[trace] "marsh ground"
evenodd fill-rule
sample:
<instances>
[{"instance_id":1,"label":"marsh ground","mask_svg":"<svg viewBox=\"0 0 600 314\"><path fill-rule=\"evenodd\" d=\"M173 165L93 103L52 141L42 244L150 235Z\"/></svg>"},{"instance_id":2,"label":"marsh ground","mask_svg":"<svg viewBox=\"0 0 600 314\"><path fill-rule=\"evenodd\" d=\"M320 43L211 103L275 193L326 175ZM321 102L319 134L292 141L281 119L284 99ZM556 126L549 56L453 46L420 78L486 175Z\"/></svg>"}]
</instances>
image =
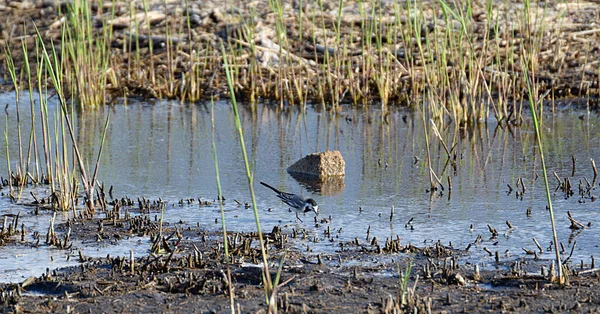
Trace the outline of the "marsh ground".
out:
<instances>
[{"instance_id":1,"label":"marsh ground","mask_svg":"<svg viewBox=\"0 0 600 314\"><path fill-rule=\"evenodd\" d=\"M598 272L586 264L578 275L572 268L568 287L557 287L547 277L549 261L532 258L498 266L494 271L486 270L476 274L473 265L452 262L456 256L469 253L440 246L415 248L398 243L390 252L377 252L374 247L348 244L347 250L318 256L294 251L278 232L268 235L273 243L269 252L275 266L284 251L286 255L276 302L281 312L329 313L414 311L425 312L597 312L600 305ZM95 9L94 25L111 24L115 33L110 45L114 50L111 59L113 78L107 86L114 97L166 97L188 99L205 99L210 96L226 94L218 41L229 38L244 50L256 43L259 54L239 54L240 69L258 68L246 73L262 73L262 87L257 89L241 72L240 90L250 97L259 89L261 97L275 96L281 73L274 72L280 61L273 42L277 21L265 2L247 2L234 9L224 8L219 0L191 4L188 11L179 1L149 1L150 17L131 18L129 2L117 5L114 15L106 13L112 8ZM222 248L218 235L192 227L178 231L182 234L167 241L174 253L136 257L131 271L132 262L123 256L92 259L73 253L73 258L81 258L81 267L57 270L19 284L0 285L0 312L229 312L227 268L221 261ZM594 100L598 87L598 31L593 25L600 9L594 2L545 2L532 7L545 26L540 36L537 81L542 91L550 89L557 97L582 96ZM313 36L310 40L300 35L299 17L287 19L291 67L306 76L307 87L322 84L317 78L333 70L323 67L324 51L334 53L340 45L331 43L331 34L322 31L334 28L338 21L344 28L342 37L351 41L362 22L355 3L348 2L341 20L337 19L337 2L325 2L318 11L306 4L302 12L311 12L303 22ZM55 1L0 1L1 47L10 47L18 62L22 42L35 46L33 21L48 41L59 42L64 6L57 6ZM240 234L232 249L237 249L236 262L230 265L235 307L242 313L267 311L260 272L248 265L256 261L256 248L244 248L246 241L257 243L253 234ZM474 38L482 41L491 34L487 21L499 17L498 38L494 38L496 56L510 56L519 62L519 54L530 42L510 20L518 19L522 1L497 3L502 13L493 18L487 15L484 2L474 6ZM101 233L98 228L100 218L73 220L71 232L77 238L98 238L100 242L139 234L145 238L156 237L156 224L130 220L112 224L106 221ZM388 70L395 75L396 96L406 95L422 72L429 57L417 52L413 61L406 61L407 41L393 38L384 44L396 60ZM504 75L518 77L517 68L496 68L498 59L484 57L480 66L490 79ZM352 64L378 55L364 50L359 39L347 46L343 61ZM447 29L437 11L424 14L423 32L433 32L436 28ZM197 70L199 80L191 87L192 80L182 78L200 60L220 60ZM401 273L410 261L412 265L404 304L400 293ZM240 21L251 10L257 27L250 38ZM319 94L316 88L302 88L310 91L313 100L331 102L336 97ZM348 101L366 102L382 97L344 94ZM177 46L177 58L168 63L171 45ZM407 23L406 19L390 19L384 26ZM58 238L65 236L68 226L57 226ZM133 0L130 5L143 12L143 2ZM297 10L298 2L292 2L283 11ZM390 97L400 104L407 98ZM176 234L177 230L170 228L164 234ZM353 82L340 79L341 87ZM164 35L167 28L172 30L171 37ZM448 68L456 65L449 59ZM483 46L472 51L492 48ZM16 245L9 240L5 245Z\"/></svg>"},{"instance_id":2,"label":"marsh ground","mask_svg":"<svg viewBox=\"0 0 600 314\"><path fill-rule=\"evenodd\" d=\"M445 313L506 312L595 313L600 306L600 299L596 288L600 281L597 270L582 269L580 275L571 274L568 287L560 287L551 283L548 274L549 261L532 258L497 265L497 269L475 272L474 267L460 262L460 256L468 253L436 245L422 248L397 244L396 253L386 252L386 248L379 254L372 245L345 245L346 249L335 254L310 255L290 248L289 237L275 230L267 235L273 276L280 257L285 251L285 263L282 271L276 298L279 311L287 313L395 313L400 311ZM178 234L163 243L164 253L136 258L131 272L131 261L128 257L87 258L73 253L73 258L79 258L82 266L53 271L20 284L4 284L0 286L2 293L0 312L9 313L69 312L74 313L172 312L187 313L229 313L227 268L222 262L222 245L219 234L211 234L193 227L175 229L168 227L163 230L165 235ZM236 262L230 265L236 311L243 313L260 313L267 311L260 269L251 265L258 259L258 250L247 243L256 241L255 235L246 233L232 234L231 251ZM98 221L88 220L68 223L72 233L80 237L98 238L97 245L138 234L151 233L158 226L137 217L114 224L104 220L102 232L98 230ZM412 265L403 304L402 300L400 272L405 272L408 262ZM57 236L61 236L67 229L66 225L57 226ZM541 268L547 268L543 277Z\"/></svg>"}]
</instances>

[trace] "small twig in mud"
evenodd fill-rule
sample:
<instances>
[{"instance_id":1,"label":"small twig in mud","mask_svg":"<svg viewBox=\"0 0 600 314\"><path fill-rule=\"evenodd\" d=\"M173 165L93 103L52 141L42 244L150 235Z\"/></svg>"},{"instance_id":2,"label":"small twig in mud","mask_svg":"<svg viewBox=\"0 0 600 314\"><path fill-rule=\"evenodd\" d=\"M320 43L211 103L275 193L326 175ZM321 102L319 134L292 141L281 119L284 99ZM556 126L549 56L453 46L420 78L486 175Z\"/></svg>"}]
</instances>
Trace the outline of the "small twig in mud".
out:
<instances>
[{"instance_id":1,"label":"small twig in mud","mask_svg":"<svg viewBox=\"0 0 600 314\"><path fill-rule=\"evenodd\" d=\"M169 270L169 266L172 260L174 255L178 250L177 246L170 254L165 263L163 266L164 270L168 272Z\"/></svg>"},{"instance_id":2,"label":"small twig in mud","mask_svg":"<svg viewBox=\"0 0 600 314\"><path fill-rule=\"evenodd\" d=\"M492 235L493 239L494 238L498 236L498 233L496 229L494 228L489 224L487 225L488 229Z\"/></svg>"},{"instance_id":3,"label":"small twig in mud","mask_svg":"<svg viewBox=\"0 0 600 314\"><path fill-rule=\"evenodd\" d=\"M528 255L535 255L536 253L535 251L523 248L521 249Z\"/></svg>"},{"instance_id":4,"label":"small twig in mud","mask_svg":"<svg viewBox=\"0 0 600 314\"><path fill-rule=\"evenodd\" d=\"M594 268L587 270L578 272L577 274L580 275L589 274L593 273L600 272L600 268Z\"/></svg>"},{"instance_id":5,"label":"small twig in mud","mask_svg":"<svg viewBox=\"0 0 600 314\"><path fill-rule=\"evenodd\" d=\"M296 275L295 275L290 278L286 280L278 285L278 288L282 288L283 287L292 281L296 278Z\"/></svg>"},{"instance_id":6,"label":"small twig in mud","mask_svg":"<svg viewBox=\"0 0 600 314\"><path fill-rule=\"evenodd\" d=\"M594 184L595 184L597 176L598 176L598 171L596 167L594 159L591 159L591 162L594 175L593 180L592 180Z\"/></svg>"},{"instance_id":7,"label":"small twig in mud","mask_svg":"<svg viewBox=\"0 0 600 314\"><path fill-rule=\"evenodd\" d=\"M575 240L573 244L569 255L562 263L565 264L569 261L572 256L573 253L576 246L576 242Z\"/></svg>"},{"instance_id":8,"label":"small twig in mud","mask_svg":"<svg viewBox=\"0 0 600 314\"><path fill-rule=\"evenodd\" d=\"M135 273L135 268L134 251L132 250L130 250L130 271L131 275L134 275Z\"/></svg>"},{"instance_id":9,"label":"small twig in mud","mask_svg":"<svg viewBox=\"0 0 600 314\"><path fill-rule=\"evenodd\" d=\"M540 253L543 253L543 249L542 247L535 237L534 236L533 241L536 245Z\"/></svg>"},{"instance_id":10,"label":"small twig in mud","mask_svg":"<svg viewBox=\"0 0 600 314\"><path fill-rule=\"evenodd\" d=\"M151 257L152 255L153 259L149 260L143 265L140 268L142 271L148 269L148 265L149 266L154 263L159 261L164 256L156 254L158 255L156 255L153 253L151 253Z\"/></svg>"},{"instance_id":11,"label":"small twig in mud","mask_svg":"<svg viewBox=\"0 0 600 314\"><path fill-rule=\"evenodd\" d=\"M30 195L34 198L34 200L33 204L41 204L41 203L37 197L36 197L34 193L30 191Z\"/></svg>"},{"instance_id":12,"label":"small twig in mud","mask_svg":"<svg viewBox=\"0 0 600 314\"><path fill-rule=\"evenodd\" d=\"M567 214L569 221L570 219L571 224L569 228L572 229L576 230L579 229L585 229L585 225L582 223L573 218L569 210L567 213Z\"/></svg>"},{"instance_id":13,"label":"small twig in mud","mask_svg":"<svg viewBox=\"0 0 600 314\"><path fill-rule=\"evenodd\" d=\"M507 192L507 196L511 194L513 190L513 188L509 185L511 184L507 184L507 186L509 190Z\"/></svg>"},{"instance_id":14,"label":"small twig in mud","mask_svg":"<svg viewBox=\"0 0 600 314\"><path fill-rule=\"evenodd\" d=\"M555 178L558 182L558 185L556 189L555 188L555 192L563 186L563 182L562 181L559 177L557 173L554 170L553 174Z\"/></svg>"},{"instance_id":15,"label":"small twig in mud","mask_svg":"<svg viewBox=\"0 0 600 314\"><path fill-rule=\"evenodd\" d=\"M592 185L587 178L587 177L584 176L583 178L585 181L588 187L592 187Z\"/></svg>"},{"instance_id":16,"label":"small twig in mud","mask_svg":"<svg viewBox=\"0 0 600 314\"><path fill-rule=\"evenodd\" d=\"M516 186L519 187L520 185L521 189L521 193L524 194L526 190L526 185L525 187L524 181L522 177L520 177L517 182Z\"/></svg>"},{"instance_id":17,"label":"small twig in mud","mask_svg":"<svg viewBox=\"0 0 600 314\"><path fill-rule=\"evenodd\" d=\"M449 159L451 159L451 151L449 150L442 137L438 130L438 129L435 123L432 119L430 119L430 123L431 123L434 134L440 141Z\"/></svg>"},{"instance_id":18,"label":"small twig in mud","mask_svg":"<svg viewBox=\"0 0 600 314\"><path fill-rule=\"evenodd\" d=\"M412 229L413 229L412 222L414 219L414 217L411 217L409 221L405 224L405 228L407 228L410 224L411 228Z\"/></svg>"},{"instance_id":19,"label":"small twig in mud","mask_svg":"<svg viewBox=\"0 0 600 314\"><path fill-rule=\"evenodd\" d=\"M54 222L56 217L56 213L55 211L53 217L51 217L50 222L48 229L46 240L46 244L54 244L55 241L54 240L55 235L54 228Z\"/></svg>"},{"instance_id":20,"label":"small twig in mud","mask_svg":"<svg viewBox=\"0 0 600 314\"><path fill-rule=\"evenodd\" d=\"M574 195L573 188L572 190L572 185L569 178L567 178L569 177L565 178L564 183L562 187L562 191L565 193L567 198L573 195Z\"/></svg>"}]
</instances>

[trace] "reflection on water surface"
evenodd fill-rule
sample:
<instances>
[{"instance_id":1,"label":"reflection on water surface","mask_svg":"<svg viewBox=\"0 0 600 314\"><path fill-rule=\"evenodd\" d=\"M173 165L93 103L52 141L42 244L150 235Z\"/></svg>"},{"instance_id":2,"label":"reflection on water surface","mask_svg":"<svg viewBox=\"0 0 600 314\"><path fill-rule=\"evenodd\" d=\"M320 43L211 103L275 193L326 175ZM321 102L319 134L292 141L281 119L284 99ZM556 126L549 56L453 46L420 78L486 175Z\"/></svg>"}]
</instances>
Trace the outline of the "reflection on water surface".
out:
<instances>
[{"instance_id":1,"label":"reflection on water surface","mask_svg":"<svg viewBox=\"0 0 600 314\"><path fill-rule=\"evenodd\" d=\"M483 250L498 251L503 258L526 257L522 247L535 250L534 237L546 248L550 247L551 237L539 162L531 125L527 122L520 128L498 127L494 120L471 130L457 128L453 125L438 126L451 158L427 121L432 168L446 189L430 194L425 191L430 186L423 118L418 112L394 111L382 118L378 110L344 108L340 113L332 114L313 109L280 111L264 104L255 107L243 106L241 112L245 141L254 175L256 195L263 229L269 231L277 224L289 233L293 228L306 230L318 243L295 240L296 249L305 251L308 244L313 253L339 250L339 243L358 239L364 243L367 230L381 242L390 237L400 237L403 243L419 246L439 240L442 244L464 249L480 235L484 241L472 246L466 259L493 266L494 260ZM125 106L112 106L77 116L77 132L83 154L90 165L94 164L106 115L110 112L111 116L98 179L113 188L114 197L162 199L169 202L165 216L167 221L186 223L216 230L221 226L214 220L221 217L217 207L178 206L177 202L184 198L214 200L217 194L212 148L211 104L149 103L131 103ZM600 136L595 115L579 118L577 113L560 113L544 117L544 137L547 166L562 179L568 177L574 185L593 177L590 159L600 160ZM240 205L251 201L232 111L226 103L216 103L214 107L216 140L221 181L226 199L226 219L229 230L250 231L255 229L252 211ZM598 224L597 203L575 195L567 200L559 189L553 193L559 238L568 250L577 241L572 260L588 260L598 247L593 228ZM285 169L303 155L322 150L340 150L346 161L346 175L343 189L310 190L289 175ZM48 265L55 267L77 263L72 258L68 263L65 257L69 252L21 244L1 247L0 272L4 281L20 281L24 277L41 274ZM259 185L257 181L265 181L285 191L313 197L318 201L322 217L331 217L329 222L315 226L311 216L303 217L304 223L297 223L294 214L267 189ZM96 247L90 243L78 243L75 236L75 246L89 256L126 255L133 248L138 256L148 253L148 240L135 238L119 241L117 246ZM0 198L0 214L21 214L27 228L45 234L51 213L32 214L32 209L12 203ZM15 131L15 105L7 107L11 157L17 151ZM569 227L568 210L581 222L593 224L591 228L575 233ZM516 197L517 182L522 177L526 190L522 197ZM492 238L488 224L499 231L498 238ZM324 233L328 225L335 233L330 240ZM14 103L9 94L2 94L5 103ZM69 217L70 212L57 216L58 223ZM0 174L7 174L6 163L1 163ZM558 182L550 176L550 185L555 188ZM572 155L577 162L573 176ZM27 113L20 112L23 120L28 119ZM504 223L508 220L513 225L512 230ZM542 257L553 258L548 251ZM28 137L28 127L21 130ZM391 207L395 214L390 222ZM5 161L6 149L0 155Z\"/></svg>"}]
</instances>

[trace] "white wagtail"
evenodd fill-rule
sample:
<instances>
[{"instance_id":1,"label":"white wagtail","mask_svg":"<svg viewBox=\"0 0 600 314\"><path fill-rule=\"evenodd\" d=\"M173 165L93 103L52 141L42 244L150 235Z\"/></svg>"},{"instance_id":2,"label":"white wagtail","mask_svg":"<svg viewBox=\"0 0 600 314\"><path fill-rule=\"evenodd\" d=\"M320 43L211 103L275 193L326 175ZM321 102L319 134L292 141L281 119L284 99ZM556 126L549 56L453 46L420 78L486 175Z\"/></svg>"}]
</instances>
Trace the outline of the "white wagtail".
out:
<instances>
[{"instance_id":1,"label":"white wagtail","mask_svg":"<svg viewBox=\"0 0 600 314\"><path fill-rule=\"evenodd\" d=\"M304 213L312 211L318 216L318 206L315 200L311 198L304 198L298 195L281 191L263 182L259 183L271 189L276 192L278 197L285 203L291 207L295 209L297 219L303 222L298 215L298 213Z\"/></svg>"}]
</instances>

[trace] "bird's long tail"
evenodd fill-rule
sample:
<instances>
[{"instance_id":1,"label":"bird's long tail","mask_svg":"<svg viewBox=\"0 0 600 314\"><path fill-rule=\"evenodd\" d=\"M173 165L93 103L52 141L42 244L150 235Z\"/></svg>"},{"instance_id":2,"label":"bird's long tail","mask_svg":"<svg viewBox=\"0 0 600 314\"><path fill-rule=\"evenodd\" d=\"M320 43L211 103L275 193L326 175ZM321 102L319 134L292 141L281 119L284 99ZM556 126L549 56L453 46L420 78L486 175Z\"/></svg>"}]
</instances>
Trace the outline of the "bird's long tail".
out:
<instances>
[{"instance_id":1,"label":"bird's long tail","mask_svg":"<svg viewBox=\"0 0 600 314\"><path fill-rule=\"evenodd\" d=\"M276 192L276 193L280 194L283 193L279 190L261 181L260 184L269 188Z\"/></svg>"}]
</instances>

